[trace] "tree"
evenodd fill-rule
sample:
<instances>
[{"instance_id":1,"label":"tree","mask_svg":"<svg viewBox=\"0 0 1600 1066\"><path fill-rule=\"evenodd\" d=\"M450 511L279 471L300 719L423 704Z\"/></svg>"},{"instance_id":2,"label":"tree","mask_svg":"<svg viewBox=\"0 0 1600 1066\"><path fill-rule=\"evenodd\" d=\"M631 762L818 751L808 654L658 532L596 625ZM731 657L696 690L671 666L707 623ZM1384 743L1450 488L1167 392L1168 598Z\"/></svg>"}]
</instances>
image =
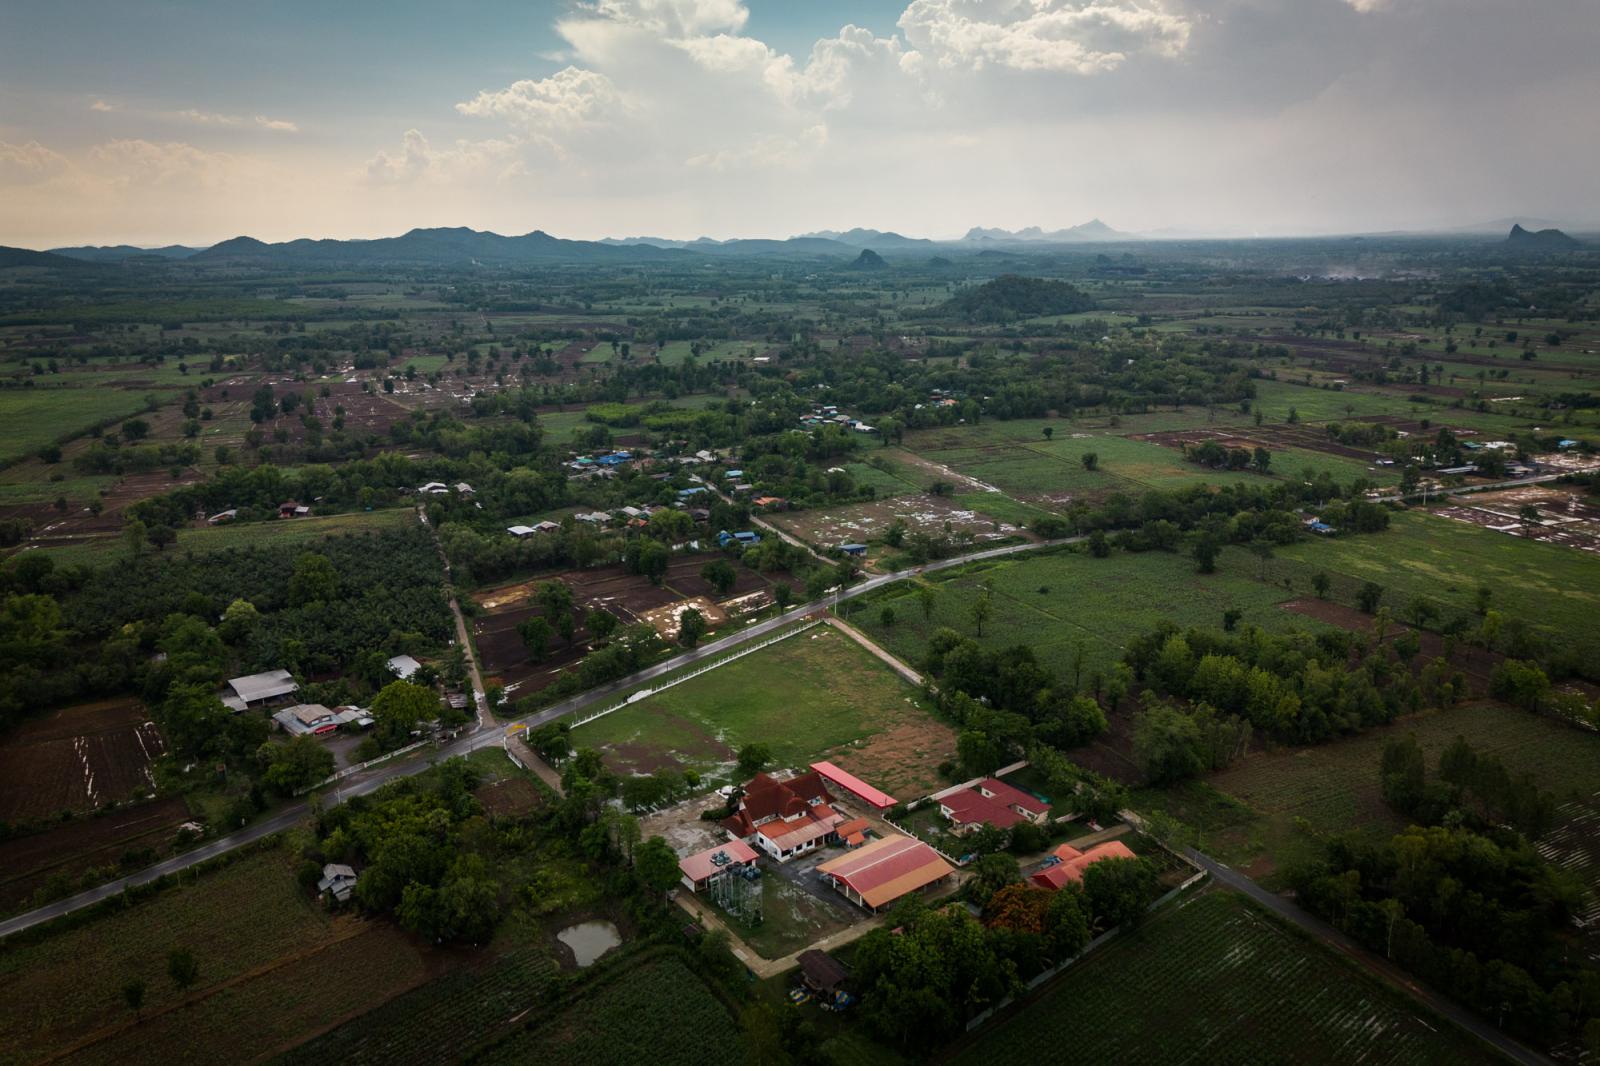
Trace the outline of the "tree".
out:
<instances>
[{"instance_id":1,"label":"tree","mask_svg":"<svg viewBox=\"0 0 1600 1066\"><path fill-rule=\"evenodd\" d=\"M635 847L633 858L635 871L644 885L659 894L663 894L679 882L680 874L677 856L663 837L655 836Z\"/></svg>"},{"instance_id":2,"label":"tree","mask_svg":"<svg viewBox=\"0 0 1600 1066\"><path fill-rule=\"evenodd\" d=\"M981 638L984 625L992 615L993 608L989 589L985 588L979 591L971 606L971 611L975 626L977 636Z\"/></svg>"},{"instance_id":3,"label":"tree","mask_svg":"<svg viewBox=\"0 0 1600 1066\"><path fill-rule=\"evenodd\" d=\"M335 766L334 754L313 735L295 736L284 743L269 743L263 746L258 755L266 767L260 779L262 786L280 794L288 795L325 779L333 773Z\"/></svg>"},{"instance_id":4,"label":"tree","mask_svg":"<svg viewBox=\"0 0 1600 1066\"><path fill-rule=\"evenodd\" d=\"M571 588L563 582L555 580L542 583L538 588L535 595L547 618L553 621L562 614L570 614L573 606L573 593Z\"/></svg>"},{"instance_id":5,"label":"tree","mask_svg":"<svg viewBox=\"0 0 1600 1066\"><path fill-rule=\"evenodd\" d=\"M703 614L695 608L687 608L679 616L679 641L685 647L692 648L696 646L701 638L707 631L709 626Z\"/></svg>"},{"instance_id":6,"label":"tree","mask_svg":"<svg viewBox=\"0 0 1600 1066\"><path fill-rule=\"evenodd\" d=\"M217 632L222 639L230 644L237 644L243 641L254 628L259 618L259 612L251 602L239 598L232 601L225 610Z\"/></svg>"},{"instance_id":7,"label":"tree","mask_svg":"<svg viewBox=\"0 0 1600 1066\"><path fill-rule=\"evenodd\" d=\"M963 731L958 735L957 750L958 758L968 774L977 776L991 773L1002 764L1003 758L999 748L987 734L979 730L969 729Z\"/></svg>"},{"instance_id":8,"label":"tree","mask_svg":"<svg viewBox=\"0 0 1600 1066\"><path fill-rule=\"evenodd\" d=\"M1378 609L1381 603L1384 590L1382 586L1372 581L1368 581L1363 583L1357 594L1357 602L1359 609L1368 614L1374 614Z\"/></svg>"},{"instance_id":9,"label":"tree","mask_svg":"<svg viewBox=\"0 0 1600 1066\"><path fill-rule=\"evenodd\" d=\"M1053 439L1054 428L1049 426L1045 426L1042 431L1044 437L1047 441Z\"/></svg>"},{"instance_id":10,"label":"tree","mask_svg":"<svg viewBox=\"0 0 1600 1066\"><path fill-rule=\"evenodd\" d=\"M433 720L439 715L440 703L437 695L433 690L409 681L397 680L387 685L372 699L371 710L380 730L391 738L397 739L409 735L420 723Z\"/></svg>"},{"instance_id":11,"label":"tree","mask_svg":"<svg viewBox=\"0 0 1600 1066\"><path fill-rule=\"evenodd\" d=\"M195 983L199 975L198 964L192 952L183 948L174 948L168 955L168 975L180 991L186 990Z\"/></svg>"},{"instance_id":12,"label":"tree","mask_svg":"<svg viewBox=\"0 0 1600 1066\"><path fill-rule=\"evenodd\" d=\"M599 640L604 641L610 638L616 631L620 624L620 620L602 607L594 607L585 615L585 625L592 636Z\"/></svg>"},{"instance_id":13,"label":"tree","mask_svg":"<svg viewBox=\"0 0 1600 1066\"><path fill-rule=\"evenodd\" d=\"M1541 524L1541 514L1538 506L1530 503L1522 505L1518 512L1519 520L1523 527L1525 534L1531 535L1533 529Z\"/></svg>"},{"instance_id":14,"label":"tree","mask_svg":"<svg viewBox=\"0 0 1600 1066\"><path fill-rule=\"evenodd\" d=\"M709 583L718 595L726 595L737 584L738 574L732 564L725 559L719 557L701 568L700 576Z\"/></svg>"},{"instance_id":15,"label":"tree","mask_svg":"<svg viewBox=\"0 0 1600 1066\"><path fill-rule=\"evenodd\" d=\"M144 981L139 978L133 978L123 983L121 990L123 1000L127 1007L135 1013L137 1021L140 1017L145 1000L146 988Z\"/></svg>"},{"instance_id":16,"label":"tree","mask_svg":"<svg viewBox=\"0 0 1600 1066\"><path fill-rule=\"evenodd\" d=\"M1258 446L1253 450L1252 465L1257 472L1264 474L1268 472L1271 464L1271 453L1266 448Z\"/></svg>"},{"instance_id":17,"label":"tree","mask_svg":"<svg viewBox=\"0 0 1600 1066\"><path fill-rule=\"evenodd\" d=\"M548 650L548 644L553 631L549 621L545 618L535 616L517 624L516 630L531 658L535 661L542 661Z\"/></svg>"},{"instance_id":18,"label":"tree","mask_svg":"<svg viewBox=\"0 0 1600 1066\"><path fill-rule=\"evenodd\" d=\"M321 553L305 552L296 558L288 586L288 597L291 605L299 606L311 603L335 603L338 597L338 575L330 559Z\"/></svg>"},{"instance_id":19,"label":"tree","mask_svg":"<svg viewBox=\"0 0 1600 1066\"><path fill-rule=\"evenodd\" d=\"M1097 529L1089 534L1088 545L1089 552L1093 558L1106 558L1110 553L1111 547L1109 539L1103 530Z\"/></svg>"},{"instance_id":20,"label":"tree","mask_svg":"<svg viewBox=\"0 0 1600 1066\"><path fill-rule=\"evenodd\" d=\"M1263 539L1258 539L1250 543L1250 551L1257 557L1260 565L1258 579L1265 582L1267 565L1275 555L1271 542Z\"/></svg>"},{"instance_id":21,"label":"tree","mask_svg":"<svg viewBox=\"0 0 1600 1066\"><path fill-rule=\"evenodd\" d=\"M1384 747L1381 759L1380 775L1382 794L1385 802L1403 814L1412 814L1424 798L1426 784L1424 754L1413 733L1405 737L1391 739Z\"/></svg>"},{"instance_id":22,"label":"tree","mask_svg":"<svg viewBox=\"0 0 1600 1066\"><path fill-rule=\"evenodd\" d=\"M1216 569L1216 561L1219 554L1219 546L1216 540L1208 534L1202 534L1196 541L1191 552L1197 564L1197 571L1202 574L1214 573Z\"/></svg>"},{"instance_id":23,"label":"tree","mask_svg":"<svg viewBox=\"0 0 1600 1066\"><path fill-rule=\"evenodd\" d=\"M1311 583L1314 593L1320 598L1326 599L1331 585L1331 581L1329 577L1325 572L1319 571L1311 579Z\"/></svg>"},{"instance_id":24,"label":"tree","mask_svg":"<svg viewBox=\"0 0 1600 1066\"><path fill-rule=\"evenodd\" d=\"M175 542L177 538L177 531L169 525L163 524L157 524L149 528L147 534L150 544L161 552L165 547Z\"/></svg>"},{"instance_id":25,"label":"tree","mask_svg":"<svg viewBox=\"0 0 1600 1066\"><path fill-rule=\"evenodd\" d=\"M739 750L737 757L737 766L741 777L753 777L771 764L773 756L769 746L761 743L749 743Z\"/></svg>"},{"instance_id":26,"label":"tree","mask_svg":"<svg viewBox=\"0 0 1600 1066\"><path fill-rule=\"evenodd\" d=\"M931 620L931 616L935 609L938 595L934 587L928 584L922 584L918 590L918 598L925 620Z\"/></svg>"},{"instance_id":27,"label":"tree","mask_svg":"<svg viewBox=\"0 0 1600 1066\"><path fill-rule=\"evenodd\" d=\"M1205 765L1201 755L1201 739L1199 727L1187 714L1165 703L1154 703L1137 716L1134 723L1133 745L1135 757L1149 780L1156 784L1166 784L1186 779L1199 773Z\"/></svg>"},{"instance_id":28,"label":"tree","mask_svg":"<svg viewBox=\"0 0 1600 1066\"><path fill-rule=\"evenodd\" d=\"M1103 860L1090 864L1084 872L1083 882L1085 898L1090 912L1104 928L1131 925L1137 922L1157 896L1159 889L1155 868L1148 860L1117 858Z\"/></svg>"},{"instance_id":29,"label":"tree","mask_svg":"<svg viewBox=\"0 0 1600 1066\"><path fill-rule=\"evenodd\" d=\"M130 519L125 523L122 534L124 542L128 547L131 555L136 557L141 554L147 542L147 528L145 523L138 519Z\"/></svg>"},{"instance_id":30,"label":"tree","mask_svg":"<svg viewBox=\"0 0 1600 1066\"><path fill-rule=\"evenodd\" d=\"M988 901L1007 886L1019 883L1021 879L1020 869L1017 861L1013 856L998 852L984 855L973 864L969 887L971 898L980 901Z\"/></svg>"},{"instance_id":31,"label":"tree","mask_svg":"<svg viewBox=\"0 0 1600 1066\"><path fill-rule=\"evenodd\" d=\"M1083 467L1086 471L1097 471L1099 459L1097 452L1087 452L1082 454L1080 460Z\"/></svg>"},{"instance_id":32,"label":"tree","mask_svg":"<svg viewBox=\"0 0 1600 1066\"><path fill-rule=\"evenodd\" d=\"M889 605L885 605L880 609L879 616L880 624L886 628L891 627L895 624L896 618L896 613L893 607Z\"/></svg>"}]
</instances>

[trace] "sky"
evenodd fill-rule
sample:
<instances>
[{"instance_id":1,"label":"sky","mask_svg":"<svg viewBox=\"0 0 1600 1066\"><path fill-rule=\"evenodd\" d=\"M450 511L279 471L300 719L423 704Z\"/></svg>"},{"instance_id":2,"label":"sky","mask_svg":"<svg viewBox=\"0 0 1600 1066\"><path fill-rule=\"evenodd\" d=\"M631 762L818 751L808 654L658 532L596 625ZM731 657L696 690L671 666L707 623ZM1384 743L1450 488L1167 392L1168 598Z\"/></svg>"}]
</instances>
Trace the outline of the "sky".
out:
<instances>
[{"instance_id":1,"label":"sky","mask_svg":"<svg viewBox=\"0 0 1600 1066\"><path fill-rule=\"evenodd\" d=\"M1522 216L1582 225L1600 216L1600 0L672 0L230 2L6 0L0 7L0 246L210 244L242 233L265 239L388 237L418 226L467 226L511 234L539 229L568 238L778 236L859 226L951 239L973 226L1062 228L1097 217L1119 230L1152 234L1282 235L1431 229Z\"/></svg>"}]
</instances>

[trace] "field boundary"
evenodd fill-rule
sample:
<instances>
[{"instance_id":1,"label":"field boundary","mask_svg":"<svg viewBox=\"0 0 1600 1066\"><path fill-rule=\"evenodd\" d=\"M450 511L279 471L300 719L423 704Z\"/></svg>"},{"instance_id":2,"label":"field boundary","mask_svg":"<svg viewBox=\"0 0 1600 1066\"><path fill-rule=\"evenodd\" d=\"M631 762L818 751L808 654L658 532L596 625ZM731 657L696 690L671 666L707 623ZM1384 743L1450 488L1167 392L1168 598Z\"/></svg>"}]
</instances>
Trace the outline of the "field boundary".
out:
<instances>
[{"instance_id":1,"label":"field boundary","mask_svg":"<svg viewBox=\"0 0 1600 1066\"><path fill-rule=\"evenodd\" d=\"M663 691L748 655L823 624L819 619L764 639L680 676L672 678L656 686L637 690L620 702L572 721L569 726L574 729L638 702Z\"/></svg>"},{"instance_id":2,"label":"field boundary","mask_svg":"<svg viewBox=\"0 0 1600 1066\"><path fill-rule=\"evenodd\" d=\"M401 755L410 753L432 743L432 740L420 740L364 762L350 766L336 772L323 780L296 790L293 794L298 797L312 791L335 783L344 778L395 758Z\"/></svg>"}]
</instances>

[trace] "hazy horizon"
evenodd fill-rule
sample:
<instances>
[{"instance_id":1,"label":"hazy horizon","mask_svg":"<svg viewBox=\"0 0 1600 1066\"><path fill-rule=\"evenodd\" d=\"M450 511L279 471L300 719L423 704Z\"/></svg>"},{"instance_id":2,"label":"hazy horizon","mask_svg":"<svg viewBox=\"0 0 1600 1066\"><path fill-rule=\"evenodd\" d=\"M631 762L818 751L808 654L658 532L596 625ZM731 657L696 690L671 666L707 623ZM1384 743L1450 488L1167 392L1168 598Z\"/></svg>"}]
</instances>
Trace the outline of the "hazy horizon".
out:
<instances>
[{"instance_id":1,"label":"hazy horizon","mask_svg":"<svg viewBox=\"0 0 1600 1066\"><path fill-rule=\"evenodd\" d=\"M755 0L570 0L445 12L432 7L286 4L263 11L156 4L8 5L0 25L0 244L42 248L84 244L207 245L242 234L265 240L391 237L415 227L464 226L512 235L540 229L572 239L776 237L857 226L950 240L975 227L1062 229L1099 217L1125 233L1276 237L1447 230L1517 216L1579 226L1596 223L1593 101L1600 98L1600 17L1585 0L1537 0L1511 8L1494 0L881 0L793 5Z\"/></svg>"}]
</instances>

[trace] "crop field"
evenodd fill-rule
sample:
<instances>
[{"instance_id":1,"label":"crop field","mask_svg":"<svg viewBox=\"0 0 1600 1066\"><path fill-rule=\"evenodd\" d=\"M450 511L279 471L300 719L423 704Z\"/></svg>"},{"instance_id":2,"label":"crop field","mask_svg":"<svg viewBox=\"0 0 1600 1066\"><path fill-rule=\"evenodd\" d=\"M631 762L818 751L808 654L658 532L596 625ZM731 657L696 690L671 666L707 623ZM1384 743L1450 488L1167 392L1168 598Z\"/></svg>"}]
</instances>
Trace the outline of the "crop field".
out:
<instances>
[{"instance_id":1,"label":"crop field","mask_svg":"<svg viewBox=\"0 0 1600 1066\"><path fill-rule=\"evenodd\" d=\"M1390 529L1378 534L1323 539L1282 548L1266 568L1271 580L1291 579L1303 589L1314 572L1326 571L1333 580L1333 598L1351 603L1360 584L1370 580L1386 588L1385 602L1400 613L1414 597L1423 596L1448 611L1472 614L1477 587L1484 584L1492 590L1492 606L1564 640L1600 654L1600 581L1596 581L1592 556L1562 545L1509 536L1471 524L1417 511L1395 514Z\"/></svg>"},{"instance_id":2,"label":"crop field","mask_svg":"<svg viewBox=\"0 0 1600 1066\"><path fill-rule=\"evenodd\" d=\"M536 1001L556 971L556 961L541 947L516 949L486 966L455 970L396 998L272 1060L279 1066L321 1066L332 1061L354 1066L401 1064L430 1064L454 1059Z\"/></svg>"},{"instance_id":3,"label":"crop field","mask_svg":"<svg viewBox=\"0 0 1600 1066\"><path fill-rule=\"evenodd\" d=\"M677 954L662 954L610 978L598 987L590 989L559 1012L501 1041L471 1061L484 1064L514 1063L518 1066L563 1066L580 1062L590 1066L637 1066L640 1062L667 1066L700 1066L705 1060L708 1046L725 1041L734 1024L728 1012Z\"/></svg>"},{"instance_id":4,"label":"crop field","mask_svg":"<svg viewBox=\"0 0 1600 1066\"><path fill-rule=\"evenodd\" d=\"M939 782L934 768L954 751L954 733L921 705L919 694L875 657L836 629L820 625L574 729L574 742L602 750L608 765L620 773L646 773L667 767L728 775L739 747L757 741L771 746L776 767L802 767L826 757L891 794L922 795Z\"/></svg>"},{"instance_id":5,"label":"crop field","mask_svg":"<svg viewBox=\"0 0 1600 1066\"><path fill-rule=\"evenodd\" d=\"M1359 1062L1376 1066L1499 1061L1470 1038L1436 1019L1420 1017L1400 995L1260 913L1237 894L1214 890L1168 906L1130 934L1115 938L1066 971L1043 994L983 1032L950 1060L952 1066L1054 1060L1060 1048L1070 1046L1076 1062L1207 1063L1229 1064Z\"/></svg>"},{"instance_id":6,"label":"crop field","mask_svg":"<svg viewBox=\"0 0 1600 1066\"><path fill-rule=\"evenodd\" d=\"M80 817L0 842L0 910L21 910L40 888L48 888L51 896L66 894L86 870L116 866L125 853L147 849L157 853L168 851L179 827L192 816L181 797L172 797L126 806L92 817Z\"/></svg>"},{"instance_id":7,"label":"crop field","mask_svg":"<svg viewBox=\"0 0 1600 1066\"><path fill-rule=\"evenodd\" d=\"M54 815L65 810L84 811L131 797L137 791L154 788L149 766L167 750L162 736L138 700L122 699L68 707L26 722L0 740L0 821L23 822Z\"/></svg>"},{"instance_id":8,"label":"crop field","mask_svg":"<svg viewBox=\"0 0 1600 1066\"><path fill-rule=\"evenodd\" d=\"M249 851L221 869L167 890L124 911L104 915L66 931L8 946L0 955L0 1064L28 1062L108 1029L120 1029L129 1019L120 991L124 982L137 977L146 983L145 1017L210 997L225 985L237 987L363 931L364 924L355 918L335 917L302 893L293 876L298 856L284 847L268 846ZM200 981L187 993L180 992L166 976L166 952L179 947L192 950L200 966ZM253 1016L272 1012L263 1008L233 1013L229 1041L234 1047L254 1047L252 1027L274 1023ZM351 962L344 967L344 981L359 987L366 978L366 968ZM211 1042L197 1039L185 1053L202 1059ZM363 975L361 980L349 980L353 969Z\"/></svg>"},{"instance_id":9,"label":"crop field","mask_svg":"<svg viewBox=\"0 0 1600 1066\"><path fill-rule=\"evenodd\" d=\"M135 415L145 408L145 393L111 388L33 388L0 390L0 464L5 464L32 453L47 445L86 430L95 425Z\"/></svg>"},{"instance_id":10,"label":"crop field","mask_svg":"<svg viewBox=\"0 0 1600 1066\"><path fill-rule=\"evenodd\" d=\"M1079 552L1050 551L983 563L926 579L935 590L932 615L925 615L917 586L898 584L872 596L870 605L851 607L850 619L896 655L916 667L925 661L927 642L938 628L949 627L965 635L977 636L971 608L984 582L991 584L992 615L979 642L994 649L1021 643L1033 648L1042 663L1060 675L1069 675L1081 645L1083 678L1108 670L1120 659L1128 642L1168 619L1180 626L1220 625L1224 608L1243 610L1243 621L1273 630L1318 624L1276 608L1293 594L1254 579L1257 561L1241 554L1210 575L1199 575L1189 556L1163 552L1115 553L1101 560ZM893 625L884 625L879 613L883 605L894 609Z\"/></svg>"}]
</instances>

